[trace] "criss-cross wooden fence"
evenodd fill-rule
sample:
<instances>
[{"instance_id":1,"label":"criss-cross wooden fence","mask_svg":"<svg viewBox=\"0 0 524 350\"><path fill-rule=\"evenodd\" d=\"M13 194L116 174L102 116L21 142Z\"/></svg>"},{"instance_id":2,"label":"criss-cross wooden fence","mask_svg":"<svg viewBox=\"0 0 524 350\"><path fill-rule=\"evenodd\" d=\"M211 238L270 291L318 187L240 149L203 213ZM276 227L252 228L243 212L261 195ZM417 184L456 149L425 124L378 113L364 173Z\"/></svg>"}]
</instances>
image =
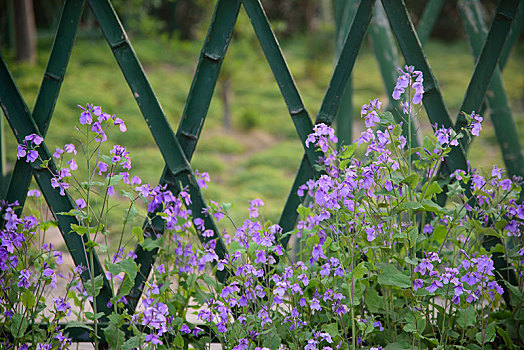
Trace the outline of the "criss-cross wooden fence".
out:
<instances>
[{"instance_id":1,"label":"criss-cross wooden fence","mask_svg":"<svg viewBox=\"0 0 524 350\"><path fill-rule=\"evenodd\" d=\"M467 122L462 115L452 118L445 104L436 79L424 54L423 48L443 4L443 0L429 0L416 30L403 0L334 0L337 58L331 79L314 122L306 110L260 0L218 0L201 52L181 120L176 133L169 124L120 21L109 0L65 0L53 45L33 111L28 108L11 75L4 59L0 53L0 104L12 131L20 144L26 135L35 133L45 137L62 84L85 3L89 5L97 20L165 161L165 166L160 182L176 193L181 186L187 188L192 198L190 210L205 221L205 226L214 230L214 237L204 237L198 232L201 242L217 239L216 251L220 259L224 257L226 249L212 217L199 214L206 205L195 179L190 163L202 130L221 67L234 30L238 14L242 7L249 17L284 99L300 140L304 147L304 155L281 215L279 223L285 232L293 229L297 219L297 208L300 202L297 192L298 187L318 174L313 165L319 155L304 144L315 123L332 124L337 115L340 139L351 140L351 73L365 34L370 34L386 91L393 91L400 59L395 40L405 61L423 72L425 93L423 103L431 123L459 129ZM500 0L489 29L484 21L480 0L459 0L459 9L476 62L460 111L489 111L502 153L508 175L524 176L524 162L519 139L500 75L522 30L524 19L524 6L517 0ZM0 160L3 189L0 197L10 202L17 200L23 206L30 181L34 177L53 213L67 212L75 206L70 196L61 196L51 185L50 173L19 159L10 174L4 176L5 164L3 155ZM131 313L138 304L144 284L154 262L156 251L146 251L139 244L136 248L136 262L140 269L128 298L128 308ZM86 238L70 232L70 224L77 224L75 217L55 215L60 230L75 263L90 266L85 253ZM466 150L471 140L463 137L460 146L453 149L441 170L443 176L457 169L467 170ZM105 277L103 287L96 300L99 310L107 316L112 311L106 306L114 293ZM83 327L72 327L67 330L75 341L90 341L89 334ZM146 231L164 232L162 219L154 219L151 224L143 224ZM49 160L50 168L56 167L44 140L39 150L39 157ZM94 258L95 275L104 274L99 259ZM500 256L496 262L498 269L504 268L505 262ZM217 279L224 280L225 273L218 272ZM284 246L288 244L287 238L282 241ZM390 100L392 107L398 102ZM82 277L88 279L87 271Z\"/></svg>"}]
</instances>

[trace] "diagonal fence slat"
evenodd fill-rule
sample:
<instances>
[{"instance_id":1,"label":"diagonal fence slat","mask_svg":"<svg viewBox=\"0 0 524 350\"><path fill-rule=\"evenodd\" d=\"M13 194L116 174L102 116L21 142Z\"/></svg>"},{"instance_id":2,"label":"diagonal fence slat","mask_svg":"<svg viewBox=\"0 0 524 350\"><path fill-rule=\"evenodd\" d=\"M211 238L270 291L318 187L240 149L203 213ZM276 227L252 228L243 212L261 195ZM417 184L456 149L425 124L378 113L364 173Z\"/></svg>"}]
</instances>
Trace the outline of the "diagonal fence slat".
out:
<instances>
[{"instance_id":1,"label":"diagonal fence slat","mask_svg":"<svg viewBox=\"0 0 524 350\"><path fill-rule=\"evenodd\" d=\"M350 76L343 94L340 106L337 112L336 121L336 131L339 145L347 145L351 144L353 135L353 81L352 76ZM344 41L350 28L352 22L359 2L353 2L353 3L342 0L335 0L333 3L335 14L335 57L338 57L343 47Z\"/></svg>"},{"instance_id":2,"label":"diagonal fence slat","mask_svg":"<svg viewBox=\"0 0 524 350\"><path fill-rule=\"evenodd\" d=\"M520 1L517 11L511 26L510 32L506 40L503 51L499 60L499 66L501 70L503 70L508 60L514 45L518 40L524 28L524 2Z\"/></svg>"},{"instance_id":3,"label":"diagonal fence slat","mask_svg":"<svg viewBox=\"0 0 524 350\"><path fill-rule=\"evenodd\" d=\"M244 0L243 5L251 22L280 90L291 116L309 162L311 170L316 173L312 166L320 154L313 149L306 147L306 140L308 136L313 130L313 124L301 98L295 83L284 58L278 42L272 30L265 13L259 0Z\"/></svg>"},{"instance_id":4,"label":"diagonal fence slat","mask_svg":"<svg viewBox=\"0 0 524 350\"><path fill-rule=\"evenodd\" d=\"M241 1L239 0L218 0L203 47L201 51L196 70L176 135L188 160L191 160L193 154L205 121L221 67L231 40L238 15Z\"/></svg>"},{"instance_id":5,"label":"diagonal fence slat","mask_svg":"<svg viewBox=\"0 0 524 350\"><path fill-rule=\"evenodd\" d=\"M465 95L460 111L470 113L475 110L479 112L493 74L498 67L498 61L502 51L507 36L510 30L512 21L516 12L519 0L501 0L494 15L494 19L480 55L477 60L474 71L467 89ZM463 127L467 125L467 120L461 112L456 119L455 130L459 130ZM464 148L470 141L467 136L459 140Z\"/></svg>"},{"instance_id":6,"label":"diagonal fence slat","mask_svg":"<svg viewBox=\"0 0 524 350\"><path fill-rule=\"evenodd\" d=\"M502 153L507 172L511 176L516 175L521 177L524 173L524 159L515 121L512 117L511 110L508 102L508 98L505 91L500 68L496 67L486 97L489 107L489 112ZM487 29L485 24L481 5L477 2L467 1L459 1L459 9L474 56L477 58L480 54L487 35ZM500 57L498 66L501 66L502 56L507 49L509 41L513 39L508 35L507 39ZM510 42L510 48L515 42ZM513 29L515 24L511 24Z\"/></svg>"},{"instance_id":7,"label":"diagonal fence slat","mask_svg":"<svg viewBox=\"0 0 524 350\"><path fill-rule=\"evenodd\" d=\"M79 23L82 15L84 4L84 0L66 0L64 5L50 55L33 111L33 117L40 133L44 136L47 132L65 74L74 43ZM16 161L12 174L10 183L5 197L7 201L11 203L17 200L21 206L16 211L20 214L23 208L26 198L27 191L29 187L32 175L32 167L22 159Z\"/></svg>"},{"instance_id":8,"label":"diagonal fence slat","mask_svg":"<svg viewBox=\"0 0 524 350\"><path fill-rule=\"evenodd\" d=\"M430 121L433 127L435 123L439 126L443 126L449 128L454 125L442 97L440 89L422 49L415 30L404 3L402 0L382 0L382 3L402 53L407 64L412 65L424 73L424 92L423 103ZM444 165L445 168L449 174L457 169L467 170L467 165L465 153L462 147L453 147Z\"/></svg>"},{"instance_id":9,"label":"diagonal fence slat","mask_svg":"<svg viewBox=\"0 0 524 350\"><path fill-rule=\"evenodd\" d=\"M203 237L202 232L198 232L199 239L204 243L217 238L217 254L222 258L226 249L214 222L210 216L201 212L206 206L201 192L189 163L157 99L138 59L114 10L108 0L90 0L89 3L97 18L108 43L132 92L145 120L162 155L174 178L172 183L167 184L171 186L187 190L191 197L191 202L187 207L192 210L194 219L199 218L203 219L207 228L214 231L214 237ZM141 258L137 257L137 262L142 263Z\"/></svg>"},{"instance_id":10,"label":"diagonal fence slat","mask_svg":"<svg viewBox=\"0 0 524 350\"><path fill-rule=\"evenodd\" d=\"M330 126L338 110L339 104L356 59L357 54L371 19L375 0L362 0L358 8L352 24L345 41L344 46L336 64L333 74L316 119L316 123L324 123ZM304 155L292 187L285 204L279 223L284 232L291 231L296 223L298 214L296 210L300 201L297 193L298 187L306 182L299 183L298 179L311 179L314 175L307 164L306 154Z\"/></svg>"},{"instance_id":11,"label":"diagonal fence slat","mask_svg":"<svg viewBox=\"0 0 524 350\"><path fill-rule=\"evenodd\" d=\"M56 173L57 169L49 151L43 141L38 149L39 158L43 160L49 160L49 170L40 167L41 161L32 162L32 169L36 180L56 220L65 242L73 258L76 267L80 265L90 268L81 275L84 282L90 279L91 264L84 246L88 239L87 235L81 236L71 230L71 224L80 224L75 217L62 215L57 213L66 212L76 208L71 197L66 192L66 196L61 196L58 190L51 186L52 172ZM9 72L2 56L0 54L0 104L18 142L22 143L26 135L33 134L41 135L28 108L22 98ZM112 296L112 291L96 254L94 252L93 267L94 276L103 275L103 286L99 294L96 298L97 311L102 311L107 316L110 312L106 305Z\"/></svg>"},{"instance_id":12,"label":"diagonal fence slat","mask_svg":"<svg viewBox=\"0 0 524 350\"><path fill-rule=\"evenodd\" d=\"M239 0L218 0L202 50L197 67L176 137L179 141L184 153L188 160L192 158L204 123L223 60L231 39L238 14L240 6ZM130 301L127 306L129 310L134 310L142 293L143 285L151 270L157 250L147 251L138 245L135 252L137 256L141 256L140 274L138 274L129 296ZM149 217L153 220L151 226L147 221L144 225L145 230L159 234L163 232L162 219ZM166 165L160 180L159 184L176 184L175 176ZM216 277L222 281L226 279L226 275L219 270ZM170 185L170 189L174 192L178 191L178 187Z\"/></svg>"},{"instance_id":13,"label":"diagonal fence slat","mask_svg":"<svg viewBox=\"0 0 524 350\"><path fill-rule=\"evenodd\" d=\"M418 22L417 33L421 45L425 45L424 44L430 36L436 22L439 14L444 4L445 0L429 0L426 5L422 14Z\"/></svg>"},{"instance_id":14,"label":"diagonal fence slat","mask_svg":"<svg viewBox=\"0 0 524 350\"><path fill-rule=\"evenodd\" d=\"M378 63L384 86L386 92L388 97L389 104L388 108L391 112L397 122L403 122L402 127L403 135L408 139L408 135L411 130L411 143L413 147L417 147L421 142L418 140L417 125L413 120L408 120L412 127L408 127L407 122L400 113L402 109L399 101L393 99L392 95L398 76L398 72L397 68L400 67L397 47L394 44L394 39L383 7L380 3L375 6L372 27L371 25L369 31L376 59Z\"/></svg>"}]
</instances>

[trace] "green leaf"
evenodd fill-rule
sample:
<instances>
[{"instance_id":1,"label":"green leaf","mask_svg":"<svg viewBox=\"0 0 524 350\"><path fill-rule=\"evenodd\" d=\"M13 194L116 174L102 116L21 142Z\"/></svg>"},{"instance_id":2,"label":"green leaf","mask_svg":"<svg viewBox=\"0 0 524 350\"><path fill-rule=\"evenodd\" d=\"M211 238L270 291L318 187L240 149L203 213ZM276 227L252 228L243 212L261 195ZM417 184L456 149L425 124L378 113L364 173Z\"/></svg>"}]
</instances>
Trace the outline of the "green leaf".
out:
<instances>
[{"instance_id":1,"label":"green leaf","mask_svg":"<svg viewBox=\"0 0 524 350\"><path fill-rule=\"evenodd\" d=\"M94 321L96 317L97 320L104 316L104 313L102 312L97 313L96 315L92 312L85 311L85 315L88 320Z\"/></svg>"},{"instance_id":2,"label":"green leaf","mask_svg":"<svg viewBox=\"0 0 524 350\"><path fill-rule=\"evenodd\" d=\"M83 235L87 233L88 231L87 227L82 226L74 224L71 224L70 227L71 227L71 231L69 232L75 232L80 235ZM91 233L95 233L97 227L89 227L89 232Z\"/></svg>"},{"instance_id":3,"label":"green leaf","mask_svg":"<svg viewBox=\"0 0 524 350\"><path fill-rule=\"evenodd\" d=\"M416 328L415 324L411 323L407 323L403 328L404 331L410 333L415 333L417 332L417 328Z\"/></svg>"},{"instance_id":4,"label":"green leaf","mask_svg":"<svg viewBox=\"0 0 524 350\"><path fill-rule=\"evenodd\" d=\"M308 247L312 247L316 244L318 244L320 239L318 235L314 235L312 236L307 238L306 242L306 246Z\"/></svg>"},{"instance_id":5,"label":"green leaf","mask_svg":"<svg viewBox=\"0 0 524 350\"><path fill-rule=\"evenodd\" d=\"M217 283L215 278L208 275L203 275L202 278L207 285L213 288L215 288L217 287Z\"/></svg>"},{"instance_id":6,"label":"green leaf","mask_svg":"<svg viewBox=\"0 0 524 350\"><path fill-rule=\"evenodd\" d=\"M368 288L366 291L365 303L367 307L368 307L370 312L375 313L377 313L384 309L384 301L383 297L379 296L379 295L375 288Z\"/></svg>"},{"instance_id":7,"label":"green leaf","mask_svg":"<svg viewBox=\"0 0 524 350\"><path fill-rule=\"evenodd\" d=\"M123 178L123 175L114 175L109 179L108 186L114 186L118 184ZM107 183L107 180L106 181Z\"/></svg>"},{"instance_id":8,"label":"green leaf","mask_svg":"<svg viewBox=\"0 0 524 350\"><path fill-rule=\"evenodd\" d=\"M495 246L490 249L490 254L499 253L505 254L506 250L504 246L499 243L498 242Z\"/></svg>"},{"instance_id":9,"label":"green leaf","mask_svg":"<svg viewBox=\"0 0 524 350\"><path fill-rule=\"evenodd\" d=\"M305 220L310 213L312 209L304 206L302 205L301 205L297 208L297 212L300 216L302 220Z\"/></svg>"},{"instance_id":10,"label":"green leaf","mask_svg":"<svg viewBox=\"0 0 524 350\"><path fill-rule=\"evenodd\" d=\"M71 209L71 210L67 212L61 212L56 214L58 215L67 216L71 216L76 217L80 219L87 219L88 217L86 212L82 210L75 209Z\"/></svg>"},{"instance_id":11,"label":"green leaf","mask_svg":"<svg viewBox=\"0 0 524 350\"><path fill-rule=\"evenodd\" d=\"M332 323L322 326L322 329L326 332L333 338L334 338L340 335L338 329L338 324L336 323Z\"/></svg>"},{"instance_id":12,"label":"green leaf","mask_svg":"<svg viewBox=\"0 0 524 350\"><path fill-rule=\"evenodd\" d=\"M404 259L405 262L411 265L418 265L419 263L419 259L416 257L415 257L412 259L407 256Z\"/></svg>"},{"instance_id":13,"label":"green leaf","mask_svg":"<svg viewBox=\"0 0 524 350\"><path fill-rule=\"evenodd\" d=\"M491 322L486 328L485 333L481 330L481 331L477 333L475 337L478 343L483 344L492 342L495 338L495 322ZM484 341L483 339L482 341L483 334L484 333Z\"/></svg>"},{"instance_id":14,"label":"green leaf","mask_svg":"<svg viewBox=\"0 0 524 350\"><path fill-rule=\"evenodd\" d=\"M127 198L132 201L134 201L135 197L135 195L133 193L123 190L120 191L120 196L123 197Z\"/></svg>"},{"instance_id":15,"label":"green leaf","mask_svg":"<svg viewBox=\"0 0 524 350\"><path fill-rule=\"evenodd\" d=\"M464 310L460 309L458 310L457 323L461 328L466 328L472 326L476 324L476 311L474 308L470 307L468 309Z\"/></svg>"},{"instance_id":16,"label":"green leaf","mask_svg":"<svg viewBox=\"0 0 524 350\"><path fill-rule=\"evenodd\" d=\"M132 280L128 277L126 277L121 284L120 289L115 301L116 302L124 296L128 295L132 288L134 284L134 280Z\"/></svg>"},{"instance_id":17,"label":"green leaf","mask_svg":"<svg viewBox=\"0 0 524 350\"><path fill-rule=\"evenodd\" d=\"M152 239L151 237L147 237L142 244L142 247L146 250L150 251L161 247L159 241L156 239Z\"/></svg>"},{"instance_id":18,"label":"green leaf","mask_svg":"<svg viewBox=\"0 0 524 350\"><path fill-rule=\"evenodd\" d=\"M497 221L495 225L495 228L499 230L502 230L507 226L508 222L508 221L504 219L500 219L502 220Z\"/></svg>"},{"instance_id":19,"label":"green leaf","mask_svg":"<svg viewBox=\"0 0 524 350\"><path fill-rule=\"evenodd\" d=\"M43 222L38 225L40 226L38 226L41 231L46 231L50 228L57 228L58 226L58 222L55 220L48 220L50 221Z\"/></svg>"},{"instance_id":20,"label":"green leaf","mask_svg":"<svg viewBox=\"0 0 524 350\"><path fill-rule=\"evenodd\" d=\"M183 348L184 346L184 340L180 333L178 333L174 340L174 344L176 348Z\"/></svg>"},{"instance_id":21,"label":"green leaf","mask_svg":"<svg viewBox=\"0 0 524 350\"><path fill-rule=\"evenodd\" d=\"M438 213L442 213L444 212L443 208L436 203L428 199L423 199L422 202L423 209L429 212Z\"/></svg>"},{"instance_id":22,"label":"green leaf","mask_svg":"<svg viewBox=\"0 0 524 350\"><path fill-rule=\"evenodd\" d=\"M421 319L417 320L417 333L422 334L426 327L426 323L425 319Z\"/></svg>"},{"instance_id":23,"label":"green leaf","mask_svg":"<svg viewBox=\"0 0 524 350\"><path fill-rule=\"evenodd\" d=\"M406 350L411 349L411 347L408 343L404 342L396 342L394 343L390 343L383 349L388 350Z\"/></svg>"},{"instance_id":24,"label":"green leaf","mask_svg":"<svg viewBox=\"0 0 524 350\"><path fill-rule=\"evenodd\" d=\"M379 114L380 122L380 124L382 124L386 126L391 125L396 125L395 119L394 118L391 112L387 111L386 112Z\"/></svg>"},{"instance_id":25,"label":"green leaf","mask_svg":"<svg viewBox=\"0 0 524 350\"><path fill-rule=\"evenodd\" d=\"M228 249L230 253L231 253L238 252L236 251L243 253L245 252L245 248L238 242L237 241L233 241L229 244Z\"/></svg>"},{"instance_id":26,"label":"green leaf","mask_svg":"<svg viewBox=\"0 0 524 350\"><path fill-rule=\"evenodd\" d=\"M132 235L137 238L138 244L140 244L144 243L144 237L142 228L138 226L134 226L131 231Z\"/></svg>"},{"instance_id":27,"label":"green leaf","mask_svg":"<svg viewBox=\"0 0 524 350\"><path fill-rule=\"evenodd\" d=\"M139 348L141 343L140 338L139 336L133 336L124 342L121 347L121 350L130 350Z\"/></svg>"},{"instance_id":28,"label":"green leaf","mask_svg":"<svg viewBox=\"0 0 524 350\"><path fill-rule=\"evenodd\" d=\"M496 331L503 339L508 349L513 349L513 343L511 338L508 332L500 327L496 327Z\"/></svg>"},{"instance_id":29,"label":"green leaf","mask_svg":"<svg viewBox=\"0 0 524 350\"><path fill-rule=\"evenodd\" d=\"M68 321L64 329L66 330L72 328L81 328L91 331L89 332L94 332L94 329L86 323L77 321Z\"/></svg>"},{"instance_id":30,"label":"green leaf","mask_svg":"<svg viewBox=\"0 0 524 350\"><path fill-rule=\"evenodd\" d=\"M122 272L123 272L132 280L134 280L137 274L138 268L136 262L131 258L127 258L115 264L106 261L106 267L109 272L111 272L111 274L115 276Z\"/></svg>"},{"instance_id":31,"label":"green leaf","mask_svg":"<svg viewBox=\"0 0 524 350\"><path fill-rule=\"evenodd\" d=\"M93 291L91 279L85 282L84 284L87 295L96 297L99 293L102 288L104 280L103 281L104 276L103 275L99 275L94 278L94 285L95 289L93 294Z\"/></svg>"},{"instance_id":32,"label":"green leaf","mask_svg":"<svg viewBox=\"0 0 524 350\"><path fill-rule=\"evenodd\" d=\"M40 165L41 168L48 168L48 164L50 161L50 159L46 159L42 161Z\"/></svg>"},{"instance_id":33,"label":"green leaf","mask_svg":"<svg viewBox=\"0 0 524 350\"><path fill-rule=\"evenodd\" d=\"M112 349L116 349L120 347L120 344L125 341L125 334L120 328L124 320L122 315L115 313L111 313L108 318L109 318L109 322L107 326L104 330L104 335L106 340Z\"/></svg>"},{"instance_id":34,"label":"green leaf","mask_svg":"<svg viewBox=\"0 0 524 350\"><path fill-rule=\"evenodd\" d=\"M352 270L354 278L359 279L361 279L368 271L367 267L366 267L364 262L361 262Z\"/></svg>"},{"instance_id":35,"label":"green leaf","mask_svg":"<svg viewBox=\"0 0 524 350\"><path fill-rule=\"evenodd\" d=\"M381 263L379 264L383 272L378 276L378 282L383 286L394 286L402 288L411 288L411 281L410 277L401 273L397 268L389 264Z\"/></svg>"},{"instance_id":36,"label":"green leaf","mask_svg":"<svg viewBox=\"0 0 524 350\"><path fill-rule=\"evenodd\" d=\"M17 313L12 317L11 322L11 328L10 328L12 336L16 339L21 337L24 335L27 328L29 324L28 320L19 313Z\"/></svg>"},{"instance_id":37,"label":"green leaf","mask_svg":"<svg viewBox=\"0 0 524 350\"><path fill-rule=\"evenodd\" d=\"M432 237L438 244L442 244L446 235L447 231L447 228L442 225L437 225L434 229L433 234L432 232Z\"/></svg>"},{"instance_id":38,"label":"green leaf","mask_svg":"<svg viewBox=\"0 0 524 350\"><path fill-rule=\"evenodd\" d=\"M424 198L430 199L434 194L437 194L442 192L443 190L439 184L435 180L428 185L427 186L426 192L424 196Z\"/></svg>"},{"instance_id":39,"label":"green leaf","mask_svg":"<svg viewBox=\"0 0 524 350\"><path fill-rule=\"evenodd\" d=\"M419 182L420 178L418 174L414 173L404 178L401 182L402 183L408 184L412 189L415 189L417 186Z\"/></svg>"},{"instance_id":40,"label":"green leaf","mask_svg":"<svg viewBox=\"0 0 524 350\"><path fill-rule=\"evenodd\" d=\"M413 210L417 211L418 210L423 209L423 207L420 203L416 202L408 201L409 202L405 202L400 205L400 209L405 210Z\"/></svg>"},{"instance_id":41,"label":"green leaf","mask_svg":"<svg viewBox=\"0 0 524 350\"><path fill-rule=\"evenodd\" d=\"M26 289L22 294L21 299L22 303L26 309L31 309L35 306L36 302L36 299L34 294L30 291Z\"/></svg>"},{"instance_id":42,"label":"green leaf","mask_svg":"<svg viewBox=\"0 0 524 350\"><path fill-rule=\"evenodd\" d=\"M226 213L230 212L232 208L232 204L231 203L225 202L226 203L222 203L222 207L223 209Z\"/></svg>"}]
</instances>

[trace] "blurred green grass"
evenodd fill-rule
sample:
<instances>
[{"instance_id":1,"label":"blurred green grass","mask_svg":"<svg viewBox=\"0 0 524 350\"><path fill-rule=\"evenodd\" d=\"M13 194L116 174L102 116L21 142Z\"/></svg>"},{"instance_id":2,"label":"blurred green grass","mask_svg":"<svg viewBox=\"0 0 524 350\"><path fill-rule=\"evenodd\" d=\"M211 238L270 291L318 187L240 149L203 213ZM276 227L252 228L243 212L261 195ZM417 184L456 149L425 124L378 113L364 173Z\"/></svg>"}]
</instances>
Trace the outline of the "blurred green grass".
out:
<instances>
[{"instance_id":1,"label":"blurred green grass","mask_svg":"<svg viewBox=\"0 0 524 350\"><path fill-rule=\"evenodd\" d=\"M217 86L192 164L195 169L209 172L213 181L204 192L207 198L220 202L234 202L231 216L238 222L247 216L248 201L257 197L264 200L266 207L263 211L267 220L277 221L290 188L303 151L285 104L268 64L258 44L251 33L233 40L223 66L231 80L233 128L228 130L222 128L222 101L217 97L221 86ZM128 126L128 133L114 133L109 140L128 146L133 160L133 172L146 182L156 184L161 175L164 164L162 158L109 48L102 38L82 37L77 39L46 141L51 148L73 141L73 126L79 115L76 105L90 103L102 106L105 111L123 118ZM137 37L131 40L144 69L172 127L176 131L199 56L201 43ZM282 48L305 104L312 118L316 116L333 69L333 53L329 49L311 54L302 37L282 43ZM457 115L474 66L470 50L464 41L452 43L429 42L425 49L452 117ZM360 106L372 98L387 99L370 44L364 43L353 72L354 94L354 138L362 127L359 117ZM504 81L520 137L524 140L524 71L520 68L524 58L524 45L521 41L516 47L503 74ZM51 45L51 40L41 40L39 44L38 63L33 66L15 63L8 52L5 58L30 109L34 104ZM486 118L483 135L470 146L469 158L473 166L503 165L502 160L489 118ZM16 158L16 142L6 126L7 161L11 166ZM429 124L423 122L422 127L427 130Z\"/></svg>"}]
</instances>

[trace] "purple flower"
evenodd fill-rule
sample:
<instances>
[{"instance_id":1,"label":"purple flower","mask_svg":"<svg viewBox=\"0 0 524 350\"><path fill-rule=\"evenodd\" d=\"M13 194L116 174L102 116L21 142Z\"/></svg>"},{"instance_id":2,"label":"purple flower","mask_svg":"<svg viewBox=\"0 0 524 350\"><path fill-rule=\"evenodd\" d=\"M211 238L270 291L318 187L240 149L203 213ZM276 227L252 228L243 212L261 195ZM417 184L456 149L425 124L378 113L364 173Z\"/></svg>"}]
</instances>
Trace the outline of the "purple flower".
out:
<instances>
[{"instance_id":1,"label":"purple flower","mask_svg":"<svg viewBox=\"0 0 524 350\"><path fill-rule=\"evenodd\" d=\"M434 267L433 264L431 264L430 260L426 258L423 258L421 263L415 267L414 271L417 272L422 273L420 274L425 275L427 269L428 272L433 270Z\"/></svg>"},{"instance_id":2,"label":"purple flower","mask_svg":"<svg viewBox=\"0 0 524 350\"><path fill-rule=\"evenodd\" d=\"M321 257L325 259L326 257L324 254L321 244L315 244L312 251L312 256L314 261L319 261L317 260Z\"/></svg>"},{"instance_id":3,"label":"purple flower","mask_svg":"<svg viewBox=\"0 0 524 350\"><path fill-rule=\"evenodd\" d=\"M367 237L368 242L370 242L374 241L377 236L377 234L374 227L366 227L365 230Z\"/></svg>"},{"instance_id":4,"label":"purple flower","mask_svg":"<svg viewBox=\"0 0 524 350\"><path fill-rule=\"evenodd\" d=\"M481 123L483 120L484 119L473 111L470 117L473 119L470 128L471 126L471 134L475 136L479 136L480 129L481 131L482 129Z\"/></svg>"},{"instance_id":5,"label":"purple flower","mask_svg":"<svg viewBox=\"0 0 524 350\"><path fill-rule=\"evenodd\" d=\"M27 153L26 146L21 144L20 143L17 147L17 159L19 159L25 157Z\"/></svg>"},{"instance_id":6,"label":"purple flower","mask_svg":"<svg viewBox=\"0 0 524 350\"><path fill-rule=\"evenodd\" d=\"M81 209L85 208L86 206L86 201L85 203L84 199L80 198L75 201L75 202L78 208Z\"/></svg>"},{"instance_id":7,"label":"purple flower","mask_svg":"<svg viewBox=\"0 0 524 350\"><path fill-rule=\"evenodd\" d=\"M116 119L115 117L114 125L118 125L121 132L126 132L127 130L126 126L123 120L117 117Z\"/></svg>"},{"instance_id":8,"label":"purple flower","mask_svg":"<svg viewBox=\"0 0 524 350\"><path fill-rule=\"evenodd\" d=\"M65 144L64 147L65 152L69 153L73 153L75 156L77 153L75 146L72 144Z\"/></svg>"},{"instance_id":9,"label":"purple flower","mask_svg":"<svg viewBox=\"0 0 524 350\"><path fill-rule=\"evenodd\" d=\"M39 197L41 196L41 192L39 190L35 189L31 190L30 189L27 193L27 196L30 197Z\"/></svg>"},{"instance_id":10,"label":"purple flower","mask_svg":"<svg viewBox=\"0 0 524 350\"><path fill-rule=\"evenodd\" d=\"M58 298L53 298L54 305L57 312L62 312L67 315L69 315L71 312L71 307L69 303L65 301L62 297L56 297Z\"/></svg>"},{"instance_id":11,"label":"purple flower","mask_svg":"<svg viewBox=\"0 0 524 350\"><path fill-rule=\"evenodd\" d=\"M423 229L423 233L426 234L430 234L432 233L434 229L432 225L430 224L426 224Z\"/></svg>"},{"instance_id":12,"label":"purple flower","mask_svg":"<svg viewBox=\"0 0 524 350\"><path fill-rule=\"evenodd\" d=\"M266 261L267 261L265 252L262 250L256 250L256 256L255 263L266 263Z\"/></svg>"},{"instance_id":13,"label":"purple flower","mask_svg":"<svg viewBox=\"0 0 524 350\"><path fill-rule=\"evenodd\" d=\"M158 335L154 334L148 334L147 336L146 334L145 340L146 342L150 342L155 345L160 344L162 344L162 341L159 339Z\"/></svg>"},{"instance_id":14,"label":"purple flower","mask_svg":"<svg viewBox=\"0 0 524 350\"><path fill-rule=\"evenodd\" d=\"M421 103L423 96L424 92L423 81L423 75L421 71L415 71L413 66L405 66L405 71L398 69L401 74L398 79L392 95L393 99L398 100L402 97L401 96L409 86L411 83L411 87L415 92L412 101L413 104L417 104ZM404 107L404 114L410 111Z\"/></svg>"},{"instance_id":15,"label":"purple flower","mask_svg":"<svg viewBox=\"0 0 524 350\"><path fill-rule=\"evenodd\" d=\"M208 173L207 172L199 173L199 171L197 170L195 170L195 176L197 180L197 184L198 184L200 188L207 188L207 182L210 182L210 177Z\"/></svg>"},{"instance_id":16,"label":"purple flower","mask_svg":"<svg viewBox=\"0 0 524 350\"><path fill-rule=\"evenodd\" d=\"M81 124L86 125L91 125L92 121L93 121L92 118L91 114L89 110L84 110L81 114L79 120Z\"/></svg>"},{"instance_id":17,"label":"purple flower","mask_svg":"<svg viewBox=\"0 0 524 350\"><path fill-rule=\"evenodd\" d=\"M32 285L31 284L29 280L31 274L30 273L27 269L23 269L20 273L19 277L19 281L17 284L18 287L25 288L27 289L28 288Z\"/></svg>"},{"instance_id":18,"label":"purple flower","mask_svg":"<svg viewBox=\"0 0 524 350\"><path fill-rule=\"evenodd\" d=\"M34 143L35 145L39 145L43 142L43 138L36 134L31 134L27 136L26 135L25 140Z\"/></svg>"},{"instance_id":19,"label":"purple flower","mask_svg":"<svg viewBox=\"0 0 524 350\"><path fill-rule=\"evenodd\" d=\"M98 165L99 172L97 173L100 175L102 175L102 173L106 172L108 168L108 165L105 163L101 161L100 161Z\"/></svg>"},{"instance_id":20,"label":"purple flower","mask_svg":"<svg viewBox=\"0 0 524 350\"><path fill-rule=\"evenodd\" d=\"M27 154L26 161L28 163L33 163L38 157L38 152L35 150L29 150Z\"/></svg>"},{"instance_id":21,"label":"purple flower","mask_svg":"<svg viewBox=\"0 0 524 350\"><path fill-rule=\"evenodd\" d=\"M53 152L53 157L58 159L60 158L62 153L64 152L63 149L59 148L56 148L56 150L54 154Z\"/></svg>"},{"instance_id":22,"label":"purple flower","mask_svg":"<svg viewBox=\"0 0 524 350\"><path fill-rule=\"evenodd\" d=\"M436 280L433 280L429 287L424 288L429 292L432 293L437 290L437 289L442 287L443 285L440 281Z\"/></svg>"},{"instance_id":23,"label":"purple flower","mask_svg":"<svg viewBox=\"0 0 524 350\"><path fill-rule=\"evenodd\" d=\"M310 302L310 309L313 310L321 310L321 305L320 307L319 300L317 298L313 298Z\"/></svg>"},{"instance_id":24,"label":"purple flower","mask_svg":"<svg viewBox=\"0 0 524 350\"><path fill-rule=\"evenodd\" d=\"M423 287L423 283L424 284L422 279L415 279L413 283L414 287L414 289L415 291Z\"/></svg>"}]
</instances>

